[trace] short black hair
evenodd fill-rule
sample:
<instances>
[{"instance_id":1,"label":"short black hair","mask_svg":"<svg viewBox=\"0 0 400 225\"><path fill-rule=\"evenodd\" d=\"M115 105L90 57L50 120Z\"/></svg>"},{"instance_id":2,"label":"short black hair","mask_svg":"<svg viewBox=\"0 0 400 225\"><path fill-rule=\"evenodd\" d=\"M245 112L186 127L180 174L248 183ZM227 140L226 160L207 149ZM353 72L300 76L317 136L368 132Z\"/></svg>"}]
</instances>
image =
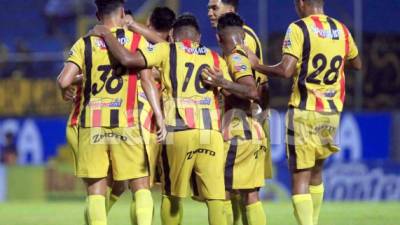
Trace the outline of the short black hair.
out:
<instances>
[{"instance_id":1,"label":"short black hair","mask_svg":"<svg viewBox=\"0 0 400 225\"><path fill-rule=\"evenodd\" d=\"M221 16L218 20L217 30L220 31L228 27L243 27L244 23L243 19L237 14L232 12L228 13L227 13Z\"/></svg>"},{"instance_id":2,"label":"short black hair","mask_svg":"<svg viewBox=\"0 0 400 225\"><path fill-rule=\"evenodd\" d=\"M96 3L97 10L100 15L106 15L110 14L116 10L117 8L122 7L124 6L125 0L95 0L95 5Z\"/></svg>"},{"instance_id":3,"label":"short black hair","mask_svg":"<svg viewBox=\"0 0 400 225\"><path fill-rule=\"evenodd\" d=\"M158 31L167 31L171 30L173 24L174 24L176 17L175 13L169 8L167 7L156 7L153 11L150 17L150 22L153 27Z\"/></svg>"},{"instance_id":4,"label":"short black hair","mask_svg":"<svg viewBox=\"0 0 400 225\"><path fill-rule=\"evenodd\" d=\"M125 9L125 15L129 15L133 16L133 14L131 10L127 9Z\"/></svg>"},{"instance_id":5,"label":"short black hair","mask_svg":"<svg viewBox=\"0 0 400 225\"><path fill-rule=\"evenodd\" d=\"M307 2L311 4L320 6L324 5L324 0L304 0ZM300 0L296 0L298 1Z\"/></svg>"},{"instance_id":6,"label":"short black hair","mask_svg":"<svg viewBox=\"0 0 400 225\"><path fill-rule=\"evenodd\" d=\"M188 26L195 28L196 31L200 33L200 28L197 20L195 16L189 13L185 13L181 15L174 21L173 26L172 26L174 30L177 30L183 27Z\"/></svg>"},{"instance_id":7,"label":"short black hair","mask_svg":"<svg viewBox=\"0 0 400 225\"><path fill-rule=\"evenodd\" d=\"M222 3L230 5L234 7L235 9L236 11L239 5L239 0L221 0Z\"/></svg>"}]
</instances>

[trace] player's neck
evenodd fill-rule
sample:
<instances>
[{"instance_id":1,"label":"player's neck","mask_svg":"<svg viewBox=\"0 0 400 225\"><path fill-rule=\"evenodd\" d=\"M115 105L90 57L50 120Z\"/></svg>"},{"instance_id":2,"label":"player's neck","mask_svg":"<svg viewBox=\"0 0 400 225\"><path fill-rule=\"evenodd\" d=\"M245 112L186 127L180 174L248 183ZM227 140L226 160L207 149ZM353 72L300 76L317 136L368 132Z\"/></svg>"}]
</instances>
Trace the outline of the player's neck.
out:
<instances>
[{"instance_id":1,"label":"player's neck","mask_svg":"<svg viewBox=\"0 0 400 225\"><path fill-rule=\"evenodd\" d=\"M324 9L320 7L311 7L307 9L306 9L305 13L306 17L313 15L319 15L317 14L324 15Z\"/></svg>"},{"instance_id":2,"label":"player's neck","mask_svg":"<svg viewBox=\"0 0 400 225\"><path fill-rule=\"evenodd\" d=\"M114 17L108 17L110 18L105 18L102 22L103 25L110 29L117 27L120 27L120 19L112 18Z\"/></svg>"}]
</instances>

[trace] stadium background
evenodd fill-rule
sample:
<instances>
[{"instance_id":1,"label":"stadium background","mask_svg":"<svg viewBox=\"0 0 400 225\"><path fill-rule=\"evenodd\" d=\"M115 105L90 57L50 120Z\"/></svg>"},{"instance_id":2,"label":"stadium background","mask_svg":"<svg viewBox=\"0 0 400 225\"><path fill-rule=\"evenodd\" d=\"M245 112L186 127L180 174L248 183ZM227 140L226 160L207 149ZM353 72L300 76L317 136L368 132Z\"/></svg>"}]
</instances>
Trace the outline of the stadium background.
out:
<instances>
[{"instance_id":1,"label":"stadium background","mask_svg":"<svg viewBox=\"0 0 400 225\"><path fill-rule=\"evenodd\" d=\"M25 210L34 209L35 201L46 201L62 209L64 201L83 200L83 186L72 174L70 150L65 146L65 126L69 105L62 101L54 81L62 67L65 54L75 40L89 29L95 21L92 0L0 0L0 154L3 162L0 166L0 224L37 224L28 222L12 223L18 221L10 216L5 219L3 215L11 213L5 209ZM347 96L346 105L337 139L343 150L330 160L325 173L326 197L329 201L384 202L391 201L394 209L400 210L400 116L400 29L399 22L400 0L336 0L326 2L326 13L347 24L361 49L364 65L362 73L347 73ZM292 0L246 0L241 3L239 12L245 20L262 38L267 63L276 63L280 58L282 41L288 24L297 19ZM268 182L267 189L262 191L262 198L268 201L285 202L289 196L289 176L286 169L284 146L284 113L291 87L290 81L271 79L271 100L272 114L271 119L272 149L276 175L274 180ZM215 36L207 17L207 0L134 0L127 0L127 8L132 9L137 18L143 22L154 6L166 4L179 12L191 12L197 16L201 25L203 44L217 48ZM6 149L16 150L16 158L5 154ZM358 203L368 209L375 209L371 203ZM392 225L399 224L400 218L397 214L397 222L378 223ZM289 204L285 212L282 217L291 215ZM19 202L29 200L25 208ZM338 203L339 208L348 203ZM77 201L76 205L83 208L82 204ZM334 213L336 208L328 205ZM390 221L396 221L393 214Z\"/></svg>"}]
</instances>

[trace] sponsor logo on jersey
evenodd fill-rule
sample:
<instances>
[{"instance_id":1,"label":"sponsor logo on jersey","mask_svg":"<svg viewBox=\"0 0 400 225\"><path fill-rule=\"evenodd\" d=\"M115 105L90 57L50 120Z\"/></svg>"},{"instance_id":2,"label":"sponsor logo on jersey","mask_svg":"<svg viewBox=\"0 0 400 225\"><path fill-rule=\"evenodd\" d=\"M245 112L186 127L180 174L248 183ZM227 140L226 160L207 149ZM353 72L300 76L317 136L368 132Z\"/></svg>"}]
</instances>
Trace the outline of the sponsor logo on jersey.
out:
<instances>
[{"instance_id":1,"label":"sponsor logo on jersey","mask_svg":"<svg viewBox=\"0 0 400 225\"><path fill-rule=\"evenodd\" d=\"M107 46L105 42L102 38L97 38L95 41L95 45L102 50L106 50L107 48ZM125 44L129 43L129 38L125 36L125 37L118 38L119 43L122 45L127 45Z\"/></svg>"},{"instance_id":2,"label":"sponsor logo on jersey","mask_svg":"<svg viewBox=\"0 0 400 225\"><path fill-rule=\"evenodd\" d=\"M122 98L118 98L114 99L97 99L90 101L88 105L89 105L90 108L101 108L105 107L112 108L121 107L122 103Z\"/></svg>"},{"instance_id":3,"label":"sponsor logo on jersey","mask_svg":"<svg viewBox=\"0 0 400 225\"><path fill-rule=\"evenodd\" d=\"M321 29L315 26L312 26L311 28L314 33L318 35L318 36L322 38L337 39L340 37L340 30L336 29L335 30L325 29Z\"/></svg>"},{"instance_id":4,"label":"sponsor logo on jersey","mask_svg":"<svg viewBox=\"0 0 400 225\"><path fill-rule=\"evenodd\" d=\"M197 150L187 152L186 157L187 155L187 160L188 160L192 159L195 154L203 154L208 155L214 157L216 154L216 152L211 150L205 149L195 149Z\"/></svg>"},{"instance_id":5,"label":"sponsor logo on jersey","mask_svg":"<svg viewBox=\"0 0 400 225\"><path fill-rule=\"evenodd\" d=\"M74 50L70 50L68 53L68 57L70 57L74 55L75 54Z\"/></svg>"},{"instance_id":6,"label":"sponsor logo on jersey","mask_svg":"<svg viewBox=\"0 0 400 225\"><path fill-rule=\"evenodd\" d=\"M207 54L208 50L206 47L192 48L185 46L183 44L179 46L188 54L205 55Z\"/></svg>"},{"instance_id":7,"label":"sponsor logo on jersey","mask_svg":"<svg viewBox=\"0 0 400 225\"><path fill-rule=\"evenodd\" d=\"M242 64L240 65L235 65L235 67L234 67L237 72L243 72L247 70L248 68L246 65Z\"/></svg>"},{"instance_id":8,"label":"sponsor logo on jersey","mask_svg":"<svg viewBox=\"0 0 400 225\"><path fill-rule=\"evenodd\" d=\"M206 97L201 99L184 98L180 99L180 103L184 105L210 105L212 100L211 99L211 98Z\"/></svg>"},{"instance_id":9,"label":"sponsor logo on jersey","mask_svg":"<svg viewBox=\"0 0 400 225\"><path fill-rule=\"evenodd\" d=\"M155 47L154 44L150 43L148 43L147 49L149 52L153 52Z\"/></svg>"},{"instance_id":10,"label":"sponsor logo on jersey","mask_svg":"<svg viewBox=\"0 0 400 225\"><path fill-rule=\"evenodd\" d=\"M100 143L102 140L107 139L116 139L114 140L122 141L126 142L128 139L127 137L122 135L111 132L110 133L96 134L92 136L92 143L95 144Z\"/></svg>"}]
</instances>

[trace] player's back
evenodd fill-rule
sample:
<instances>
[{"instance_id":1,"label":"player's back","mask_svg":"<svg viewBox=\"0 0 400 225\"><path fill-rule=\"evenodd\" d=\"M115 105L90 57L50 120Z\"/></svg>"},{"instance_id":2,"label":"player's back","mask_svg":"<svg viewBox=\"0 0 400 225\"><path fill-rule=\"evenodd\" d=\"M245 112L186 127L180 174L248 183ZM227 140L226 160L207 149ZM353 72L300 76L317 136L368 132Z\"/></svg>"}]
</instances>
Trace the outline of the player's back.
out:
<instances>
[{"instance_id":1,"label":"player's back","mask_svg":"<svg viewBox=\"0 0 400 225\"><path fill-rule=\"evenodd\" d=\"M283 48L283 53L292 55L298 59L297 70L295 75L295 79L292 96L289 105L302 109L308 110L328 112L338 112L342 111L344 102L345 92L344 62L352 58L357 56L357 49L351 36L347 28L343 24L336 20L325 15L313 15L292 23L289 28L286 36Z\"/></svg>"},{"instance_id":2,"label":"player's back","mask_svg":"<svg viewBox=\"0 0 400 225\"><path fill-rule=\"evenodd\" d=\"M80 108L80 126L85 127L129 127L134 125L137 120L137 101L136 92L137 74L125 68L110 54L104 41L98 37L91 36L81 38L74 46L71 52L71 55L68 60L78 65L81 69L83 73L83 99ZM135 50L141 42L146 41L141 36L121 28L115 28L111 30L118 39L118 41L128 49Z\"/></svg>"},{"instance_id":3,"label":"player's back","mask_svg":"<svg viewBox=\"0 0 400 225\"><path fill-rule=\"evenodd\" d=\"M166 123L170 130L201 129L208 129L219 130L220 126L218 101L214 89L203 86L201 75L203 69L207 68L220 67L224 74L229 79L226 63L219 55L208 48L188 40L182 42L170 43L161 43L154 46L155 49L146 49L142 51L149 65L156 66L162 69L163 97L164 112L166 119Z\"/></svg>"}]
</instances>

